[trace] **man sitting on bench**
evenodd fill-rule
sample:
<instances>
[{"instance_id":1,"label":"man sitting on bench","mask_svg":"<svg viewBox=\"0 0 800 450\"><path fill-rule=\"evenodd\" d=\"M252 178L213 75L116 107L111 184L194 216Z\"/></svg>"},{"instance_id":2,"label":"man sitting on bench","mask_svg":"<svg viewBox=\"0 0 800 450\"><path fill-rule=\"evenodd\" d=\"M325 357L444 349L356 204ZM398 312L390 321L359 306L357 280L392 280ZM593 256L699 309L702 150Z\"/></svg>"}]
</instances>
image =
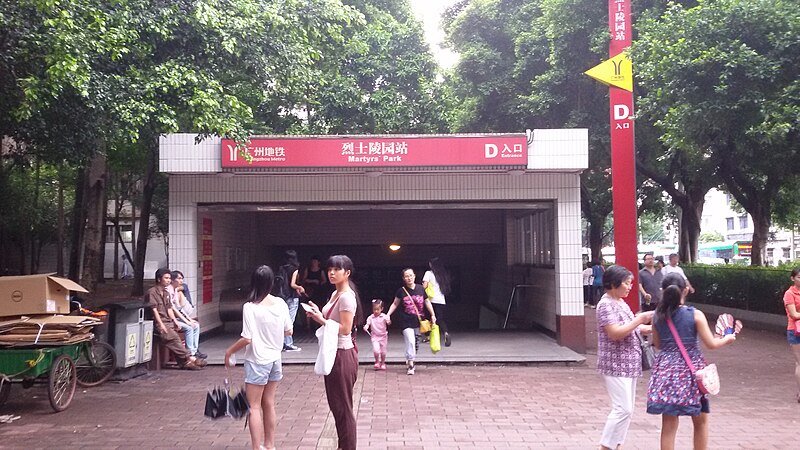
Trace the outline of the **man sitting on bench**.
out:
<instances>
[{"instance_id":1,"label":"man sitting on bench","mask_svg":"<svg viewBox=\"0 0 800 450\"><path fill-rule=\"evenodd\" d=\"M206 361L191 355L182 342L176 331L177 321L172 306L167 288L171 283L171 271L166 268L159 268L155 274L155 285L145 293L144 301L152 310L156 329L161 340L168 349L175 354L176 360L182 369L191 370L198 370L206 365Z\"/></svg>"}]
</instances>

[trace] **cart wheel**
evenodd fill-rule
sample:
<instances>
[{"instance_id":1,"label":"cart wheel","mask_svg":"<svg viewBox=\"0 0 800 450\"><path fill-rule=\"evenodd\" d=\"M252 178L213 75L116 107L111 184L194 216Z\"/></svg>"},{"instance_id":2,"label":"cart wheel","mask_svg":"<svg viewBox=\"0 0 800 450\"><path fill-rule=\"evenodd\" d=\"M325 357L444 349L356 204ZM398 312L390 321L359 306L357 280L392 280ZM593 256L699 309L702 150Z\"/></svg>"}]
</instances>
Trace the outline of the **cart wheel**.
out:
<instances>
[{"instance_id":1,"label":"cart wheel","mask_svg":"<svg viewBox=\"0 0 800 450\"><path fill-rule=\"evenodd\" d=\"M9 379L8 381L0 381L1 382L2 382L2 386L0 386L0 406L2 406L7 400L9 396L11 388L11 382Z\"/></svg>"},{"instance_id":2,"label":"cart wheel","mask_svg":"<svg viewBox=\"0 0 800 450\"><path fill-rule=\"evenodd\" d=\"M73 397L75 390L77 381L74 361L66 355L59 355L53 362L49 373L48 390L49 398L52 408L57 412L62 411L68 407Z\"/></svg>"},{"instance_id":3,"label":"cart wheel","mask_svg":"<svg viewBox=\"0 0 800 450\"><path fill-rule=\"evenodd\" d=\"M101 342L92 342L88 351L83 351L75 362L76 368L77 382L80 386L87 387L92 387L100 385L109 379L112 375L116 367L116 358L114 348L108 344Z\"/></svg>"}]
</instances>

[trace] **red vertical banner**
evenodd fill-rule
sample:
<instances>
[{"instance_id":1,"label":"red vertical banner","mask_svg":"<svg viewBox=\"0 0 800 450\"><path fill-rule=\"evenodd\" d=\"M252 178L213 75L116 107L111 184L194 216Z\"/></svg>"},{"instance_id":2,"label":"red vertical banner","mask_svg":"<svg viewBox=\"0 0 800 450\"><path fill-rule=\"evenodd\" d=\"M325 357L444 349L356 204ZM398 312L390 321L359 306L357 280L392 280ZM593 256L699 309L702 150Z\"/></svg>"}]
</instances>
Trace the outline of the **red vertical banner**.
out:
<instances>
[{"instance_id":1,"label":"red vertical banner","mask_svg":"<svg viewBox=\"0 0 800 450\"><path fill-rule=\"evenodd\" d=\"M638 269L637 226L637 193L635 163L633 105L633 92L611 85L610 90L610 100L612 193L614 217L614 235L616 264L626 267L634 274L632 289L625 301L635 313L639 310ZM628 50L631 45L632 32L631 21L631 0L609 0L609 26L611 37L608 56L612 58ZM631 63L627 59L614 68L617 76L624 72L619 66Z\"/></svg>"},{"instance_id":2,"label":"red vertical banner","mask_svg":"<svg viewBox=\"0 0 800 450\"><path fill-rule=\"evenodd\" d=\"M207 217L202 219L201 242L201 257L200 259L202 267L201 275L202 279L202 286L203 304L211 303L213 299L213 260L212 219Z\"/></svg>"}]
</instances>

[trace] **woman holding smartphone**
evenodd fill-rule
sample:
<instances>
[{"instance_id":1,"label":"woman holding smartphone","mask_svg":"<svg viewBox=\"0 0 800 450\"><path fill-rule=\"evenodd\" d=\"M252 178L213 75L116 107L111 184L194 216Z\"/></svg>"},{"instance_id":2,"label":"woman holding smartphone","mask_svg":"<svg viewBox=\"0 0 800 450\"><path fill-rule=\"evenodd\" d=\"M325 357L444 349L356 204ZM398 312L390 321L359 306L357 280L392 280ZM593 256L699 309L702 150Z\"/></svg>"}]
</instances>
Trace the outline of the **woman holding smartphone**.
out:
<instances>
[{"instance_id":1,"label":"woman holding smartphone","mask_svg":"<svg viewBox=\"0 0 800 450\"><path fill-rule=\"evenodd\" d=\"M338 325L338 339L336 356L330 374L324 377L326 395L336 426L338 438L338 448L345 450L356 450L357 440L356 422L353 409L353 391L358 369L358 355L354 343L352 331L360 316L360 309L357 291L350 278L353 271L353 264L350 258L344 255L336 255L329 258L327 265L328 280L335 286L335 290L321 311L313 301L305 305L307 316L324 326L328 320L335 321Z\"/></svg>"},{"instance_id":2,"label":"woman holding smartphone","mask_svg":"<svg viewBox=\"0 0 800 450\"><path fill-rule=\"evenodd\" d=\"M253 450L271 449L275 448L275 430L276 426L275 395L278 383L282 378L281 352L283 347L284 337L292 334L293 328L286 303L280 298L269 294L274 282L274 274L270 267L263 265L254 270L251 276L251 290L248 300L243 307L243 324L241 336L225 353L225 365L229 370L234 364L231 359L236 352L245 347L245 390L250 410L250 436Z\"/></svg>"}]
</instances>

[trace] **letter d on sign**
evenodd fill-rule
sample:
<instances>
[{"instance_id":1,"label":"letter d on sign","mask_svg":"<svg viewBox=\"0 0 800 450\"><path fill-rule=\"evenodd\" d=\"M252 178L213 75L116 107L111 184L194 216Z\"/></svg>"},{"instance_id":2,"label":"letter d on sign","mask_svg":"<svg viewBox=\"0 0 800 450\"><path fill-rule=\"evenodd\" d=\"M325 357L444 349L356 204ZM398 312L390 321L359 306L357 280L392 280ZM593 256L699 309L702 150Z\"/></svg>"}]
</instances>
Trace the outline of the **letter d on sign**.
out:
<instances>
[{"instance_id":1,"label":"letter d on sign","mask_svg":"<svg viewBox=\"0 0 800 450\"><path fill-rule=\"evenodd\" d=\"M492 144L485 144L485 157L488 158L493 158L497 156L498 154L498 148L496 145Z\"/></svg>"},{"instance_id":2,"label":"letter d on sign","mask_svg":"<svg viewBox=\"0 0 800 450\"><path fill-rule=\"evenodd\" d=\"M621 104L614 104L614 120L628 119L630 115L630 111L627 105Z\"/></svg>"}]
</instances>

